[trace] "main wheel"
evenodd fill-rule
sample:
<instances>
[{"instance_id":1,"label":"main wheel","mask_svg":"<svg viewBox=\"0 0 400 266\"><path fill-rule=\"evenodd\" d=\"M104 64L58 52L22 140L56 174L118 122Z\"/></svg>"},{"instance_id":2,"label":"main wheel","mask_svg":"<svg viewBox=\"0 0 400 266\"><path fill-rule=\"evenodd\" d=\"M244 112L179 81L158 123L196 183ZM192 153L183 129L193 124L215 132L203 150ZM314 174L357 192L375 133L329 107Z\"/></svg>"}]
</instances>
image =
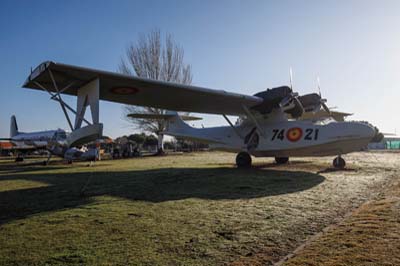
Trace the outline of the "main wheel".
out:
<instances>
[{"instance_id":1,"label":"main wheel","mask_svg":"<svg viewBox=\"0 0 400 266\"><path fill-rule=\"evenodd\" d=\"M251 167L251 164L252 160L250 154L246 152L241 152L237 154L236 159L236 164L238 168L246 168Z\"/></svg>"},{"instance_id":2,"label":"main wheel","mask_svg":"<svg viewBox=\"0 0 400 266\"><path fill-rule=\"evenodd\" d=\"M334 168L339 169L343 169L345 167L346 163L344 159L341 157L340 156L336 157L333 161L333 164Z\"/></svg>"},{"instance_id":3,"label":"main wheel","mask_svg":"<svg viewBox=\"0 0 400 266\"><path fill-rule=\"evenodd\" d=\"M288 157L275 157L275 162L278 164L284 164L288 163L289 159Z\"/></svg>"}]
</instances>

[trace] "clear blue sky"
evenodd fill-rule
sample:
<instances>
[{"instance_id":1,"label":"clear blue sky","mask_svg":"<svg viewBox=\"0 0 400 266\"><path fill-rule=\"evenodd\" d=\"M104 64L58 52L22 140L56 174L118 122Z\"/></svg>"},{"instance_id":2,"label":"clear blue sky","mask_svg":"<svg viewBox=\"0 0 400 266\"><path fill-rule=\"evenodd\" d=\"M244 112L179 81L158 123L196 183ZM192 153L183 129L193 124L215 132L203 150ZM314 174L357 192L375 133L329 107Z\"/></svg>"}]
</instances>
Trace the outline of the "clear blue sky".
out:
<instances>
[{"instance_id":1,"label":"clear blue sky","mask_svg":"<svg viewBox=\"0 0 400 266\"><path fill-rule=\"evenodd\" d=\"M400 1L187 1L6 1L2 0L0 6L0 135L5 138L9 133L9 119L12 114L16 114L20 129L27 131L68 127L58 103L49 100L47 93L20 88L30 70L42 61L49 60L107 70L115 71L128 43L136 40L139 33L145 33L156 28L172 34L185 50L185 61L193 66L194 84L202 86L250 94L272 87L288 83L289 67L293 68L295 89L302 93L315 92L316 76L320 76L323 96L327 98L329 106L338 106L341 110L355 113L353 119L368 120L386 132L400 131L399 105L400 101ZM100 116L105 126L104 133L113 137L133 132L122 118L122 106L115 104L102 102ZM204 126L225 123L220 117L206 116Z\"/></svg>"}]
</instances>

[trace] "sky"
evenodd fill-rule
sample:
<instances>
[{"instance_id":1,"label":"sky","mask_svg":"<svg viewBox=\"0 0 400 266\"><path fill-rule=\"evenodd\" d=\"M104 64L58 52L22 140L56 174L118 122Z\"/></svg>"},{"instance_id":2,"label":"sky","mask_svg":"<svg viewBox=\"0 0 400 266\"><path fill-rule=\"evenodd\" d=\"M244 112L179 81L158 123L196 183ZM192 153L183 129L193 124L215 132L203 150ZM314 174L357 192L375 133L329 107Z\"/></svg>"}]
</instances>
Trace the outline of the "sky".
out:
<instances>
[{"instance_id":1,"label":"sky","mask_svg":"<svg viewBox=\"0 0 400 266\"><path fill-rule=\"evenodd\" d=\"M15 113L20 130L27 131L61 128L68 129L68 124L58 103L50 100L48 94L40 91L20 88L32 68L47 60L111 71L115 71L129 44L136 41L140 34L159 29L163 34L168 33L185 49L184 61L192 66L194 85L253 95L268 88L289 84L289 69L293 68L293 88L301 94L316 92L316 78L320 78L322 97L327 98L329 106L337 106L338 110L353 113L352 120L367 120L384 132L400 132L399 104L400 96L400 1L346 1L342 0L330 1L295 0L291 1L212 1L198 0L88 1L13 1L1 0L0 5L0 137L8 137L10 116ZM134 130L123 118L122 104L100 102L100 119L104 124L104 134L114 138L123 135L131 134ZM221 116L204 115L200 124L211 126L226 124ZM74 106L74 98L67 96L67 102Z\"/></svg>"}]
</instances>

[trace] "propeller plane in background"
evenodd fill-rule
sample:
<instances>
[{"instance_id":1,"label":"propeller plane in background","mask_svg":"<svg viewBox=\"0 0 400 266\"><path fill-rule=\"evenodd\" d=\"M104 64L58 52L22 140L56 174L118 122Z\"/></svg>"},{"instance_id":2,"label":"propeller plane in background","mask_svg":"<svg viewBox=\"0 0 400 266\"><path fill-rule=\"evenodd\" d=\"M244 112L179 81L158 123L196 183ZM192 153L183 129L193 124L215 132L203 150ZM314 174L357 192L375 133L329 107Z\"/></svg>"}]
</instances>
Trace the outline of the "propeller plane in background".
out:
<instances>
[{"instance_id":1,"label":"propeller plane in background","mask_svg":"<svg viewBox=\"0 0 400 266\"><path fill-rule=\"evenodd\" d=\"M31 132L23 132L19 131L16 119L17 118L13 115L10 122L10 138L1 138L0 140L6 140L12 143L14 152L15 150L18 155L15 161L23 161L25 152L35 150L47 150L49 153L49 157L45 163L47 164L53 155L61 157L70 162L74 160L94 160L98 157L96 149L78 149L77 147L79 143L70 143L69 133L62 129Z\"/></svg>"}]
</instances>

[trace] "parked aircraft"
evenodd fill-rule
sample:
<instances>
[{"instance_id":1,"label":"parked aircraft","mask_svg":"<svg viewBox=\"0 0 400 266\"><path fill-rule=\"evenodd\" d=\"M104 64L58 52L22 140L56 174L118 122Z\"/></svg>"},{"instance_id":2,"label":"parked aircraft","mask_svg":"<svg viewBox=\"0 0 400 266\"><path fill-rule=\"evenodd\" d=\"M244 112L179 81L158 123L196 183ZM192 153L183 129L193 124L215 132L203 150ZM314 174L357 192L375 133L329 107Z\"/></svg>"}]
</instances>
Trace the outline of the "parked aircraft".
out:
<instances>
[{"instance_id":1,"label":"parked aircraft","mask_svg":"<svg viewBox=\"0 0 400 266\"><path fill-rule=\"evenodd\" d=\"M224 91L146 79L109 72L46 61L33 70L22 87L44 90L51 94L51 99L59 102L74 134L80 138L90 139L94 135L99 134L99 99L119 103L153 107L175 111L220 114L225 118L229 126L197 129L189 126L183 122L175 112L169 114L169 126L165 134L193 139L210 143L213 148L237 153L236 162L238 167L251 167L251 156L262 157L274 157L278 164L287 163L290 156L337 156L333 161L333 167L341 168L345 166L344 154L363 149L376 133L375 129L367 123L339 121L332 119L313 121L309 119L301 120L302 116L318 113L321 109L331 113L324 99L317 93L302 95L294 92L291 86L283 86L259 92L253 95L248 95ZM61 99L62 94L77 95L77 107L75 111ZM87 105L91 108L92 122L85 120L84 115ZM228 119L228 115L240 117L241 122L235 125ZM75 127L71 122L66 108L75 114ZM87 126L81 127L82 121L86 122Z\"/></svg>"},{"instance_id":2,"label":"parked aircraft","mask_svg":"<svg viewBox=\"0 0 400 266\"><path fill-rule=\"evenodd\" d=\"M14 146L14 150L19 151L16 161L23 161L23 155L28 151L42 149L49 151L50 155L54 155L61 157L70 162L74 160L79 160L96 159L96 151L91 150L79 149L70 145L68 137L69 133L62 129L31 132L23 132L19 131L16 119L17 118L13 115L10 122L10 138L2 138L2 140L9 140ZM50 159L50 156L47 161L47 163Z\"/></svg>"}]
</instances>

